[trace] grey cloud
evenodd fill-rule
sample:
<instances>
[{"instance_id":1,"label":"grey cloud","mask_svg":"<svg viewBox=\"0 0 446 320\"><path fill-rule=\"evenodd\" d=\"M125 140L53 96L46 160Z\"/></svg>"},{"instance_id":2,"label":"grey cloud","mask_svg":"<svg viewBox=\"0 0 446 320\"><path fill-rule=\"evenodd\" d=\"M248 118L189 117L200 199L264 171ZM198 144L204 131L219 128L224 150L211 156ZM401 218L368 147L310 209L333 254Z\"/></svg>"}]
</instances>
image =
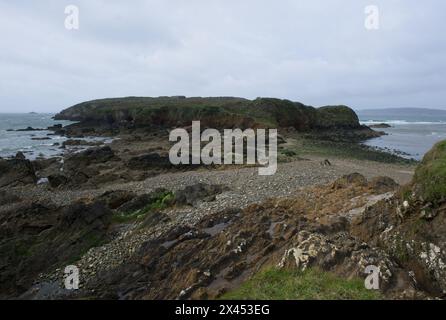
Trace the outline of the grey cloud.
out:
<instances>
[{"instance_id":1,"label":"grey cloud","mask_svg":"<svg viewBox=\"0 0 446 320\"><path fill-rule=\"evenodd\" d=\"M230 95L247 97L270 96L286 98L317 106L329 104L345 104L358 108L401 107L421 107L446 108L444 84L446 73L446 42L442 32L446 27L444 16L446 3L432 0L422 2L413 0L374 1L381 11L381 28L377 31L367 31L364 27L364 7L372 3L366 0L258 1L215 0L165 1L72 0L68 3L52 0L24 1L0 2L0 36L2 49L0 53L0 112L23 111L56 111L82 101L96 98L133 95L150 96L181 94L191 96ZM67 4L79 5L80 12L80 31L67 31L64 27L64 9Z\"/></svg>"}]
</instances>

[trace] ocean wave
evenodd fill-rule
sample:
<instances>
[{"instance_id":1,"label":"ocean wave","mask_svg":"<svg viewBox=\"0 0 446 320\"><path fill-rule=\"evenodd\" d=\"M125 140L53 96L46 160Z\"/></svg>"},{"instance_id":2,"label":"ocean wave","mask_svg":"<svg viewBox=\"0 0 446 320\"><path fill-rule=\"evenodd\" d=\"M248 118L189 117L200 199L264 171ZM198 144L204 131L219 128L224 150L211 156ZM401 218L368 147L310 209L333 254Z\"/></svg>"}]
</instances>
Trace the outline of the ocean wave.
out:
<instances>
[{"instance_id":1,"label":"ocean wave","mask_svg":"<svg viewBox=\"0 0 446 320\"><path fill-rule=\"evenodd\" d=\"M441 124L446 124L446 122L444 121L429 122L427 121L417 121L397 120L367 120L363 121L360 121L361 124L366 125L375 125L380 124L399 125L422 125Z\"/></svg>"}]
</instances>

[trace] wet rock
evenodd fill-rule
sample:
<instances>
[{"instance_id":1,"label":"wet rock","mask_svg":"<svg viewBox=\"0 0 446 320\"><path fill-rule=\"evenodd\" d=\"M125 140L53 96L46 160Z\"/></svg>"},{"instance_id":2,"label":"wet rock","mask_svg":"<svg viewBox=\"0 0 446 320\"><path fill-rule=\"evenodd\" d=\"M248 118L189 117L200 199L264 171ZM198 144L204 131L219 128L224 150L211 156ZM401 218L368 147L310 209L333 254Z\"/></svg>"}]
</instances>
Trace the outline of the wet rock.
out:
<instances>
[{"instance_id":1,"label":"wet rock","mask_svg":"<svg viewBox=\"0 0 446 320\"><path fill-rule=\"evenodd\" d=\"M42 131L47 129L38 128L28 127L24 129L20 129L14 130L18 132L34 131Z\"/></svg>"},{"instance_id":2,"label":"wet rock","mask_svg":"<svg viewBox=\"0 0 446 320\"><path fill-rule=\"evenodd\" d=\"M77 139L68 139L62 143L62 148L66 148L68 146L98 146L102 144L102 142L96 141L89 141Z\"/></svg>"},{"instance_id":3,"label":"wet rock","mask_svg":"<svg viewBox=\"0 0 446 320\"><path fill-rule=\"evenodd\" d=\"M15 158L19 160L26 160L26 156L23 154L24 153L20 151L16 153Z\"/></svg>"},{"instance_id":4,"label":"wet rock","mask_svg":"<svg viewBox=\"0 0 446 320\"><path fill-rule=\"evenodd\" d=\"M63 125L62 127L62 124L55 124L55 125L47 127L48 130L54 131L62 129Z\"/></svg>"},{"instance_id":5,"label":"wet rock","mask_svg":"<svg viewBox=\"0 0 446 320\"><path fill-rule=\"evenodd\" d=\"M33 137L35 138L31 138L31 140L39 141L50 140L52 139L49 137Z\"/></svg>"}]
</instances>

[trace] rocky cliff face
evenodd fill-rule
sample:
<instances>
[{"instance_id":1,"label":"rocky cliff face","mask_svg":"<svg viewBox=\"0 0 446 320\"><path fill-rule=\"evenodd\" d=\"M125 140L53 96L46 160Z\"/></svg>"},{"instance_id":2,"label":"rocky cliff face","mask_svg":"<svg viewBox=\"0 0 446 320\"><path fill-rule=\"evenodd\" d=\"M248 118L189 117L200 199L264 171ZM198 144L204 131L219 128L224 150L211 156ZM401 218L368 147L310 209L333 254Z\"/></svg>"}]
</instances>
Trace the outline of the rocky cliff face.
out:
<instances>
[{"instance_id":1,"label":"rocky cliff face","mask_svg":"<svg viewBox=\"0 0 446 320\"><path fill-rule=\"evenodd\" d=\"M415 287L434 295L443 297L446 293L446 176L446 155L445 151L446 140L434 146L432 150L426 154L422 162L417 169L412 183L402 188L390 202L379 204L366 210L363 216L356 221L353 233L366 242L378 245L386 250L397 262L401 266L408 271L413 280Z\"/></svg>"},{"instance_id":2,"label":"rocky cliff face","mask_svg":"<svg viewBox=\"0 0 446 320\"><path fill-rule=\"evenodd\" d=\"M317 109L293 101L268 98L259 98L255 100L228 97L220 98L196 98L174 97L146 98L130 97L122 98L97 100L85 102L69 108L56 115L56 119L79 121L83 123L95 123L108 126L123 127L158 127L187 126L194 120L200 120L203 126L218 128L279 127L293 127L301 132L313 129L357 129L361 127L357 116L353 110L345 106L328 106Z\"/></svg>"}]
</instances>

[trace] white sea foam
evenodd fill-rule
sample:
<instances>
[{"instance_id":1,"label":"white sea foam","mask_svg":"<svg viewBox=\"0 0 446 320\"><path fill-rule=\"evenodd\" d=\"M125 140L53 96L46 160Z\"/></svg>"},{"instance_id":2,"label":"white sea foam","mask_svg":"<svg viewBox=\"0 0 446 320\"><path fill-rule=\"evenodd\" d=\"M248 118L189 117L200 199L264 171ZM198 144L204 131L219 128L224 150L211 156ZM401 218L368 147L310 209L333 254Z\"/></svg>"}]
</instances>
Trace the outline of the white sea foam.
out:
<instances>
[{"instance_id":1,"label":"white sea foam","mask_svg":"<svg viewBox=\"0 0 446 320\"><path fill-rule=\"evenodd\" d=\"M433 124L438 125L445 124L446 126L446 122L442 121L432 122L414 121L400 120L381 120L383 121L377 120L368 120L364 121L360 121L361 124L366 125L375 125L380 124L399 125L428 125Z\"/></svg>"}]
</instances>

